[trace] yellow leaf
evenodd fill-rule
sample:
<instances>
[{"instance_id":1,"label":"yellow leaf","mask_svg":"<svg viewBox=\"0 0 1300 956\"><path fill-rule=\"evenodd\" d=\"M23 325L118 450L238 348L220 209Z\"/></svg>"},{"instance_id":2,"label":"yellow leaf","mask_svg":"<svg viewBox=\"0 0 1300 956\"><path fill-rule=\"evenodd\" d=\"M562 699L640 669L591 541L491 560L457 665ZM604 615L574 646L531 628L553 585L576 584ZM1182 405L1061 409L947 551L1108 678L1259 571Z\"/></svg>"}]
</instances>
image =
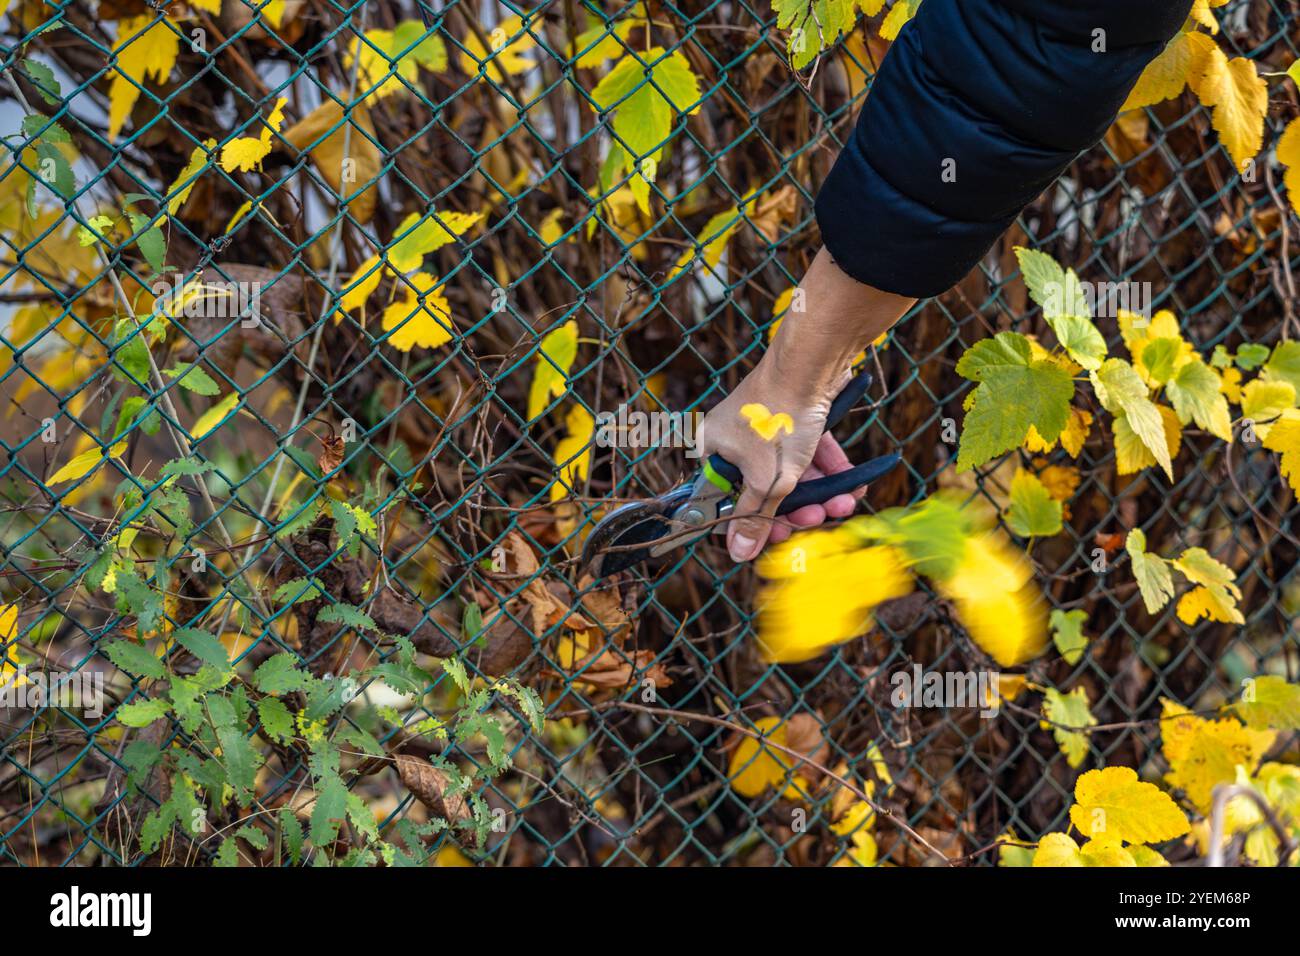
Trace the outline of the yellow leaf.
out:
<instances>
[{"instance_id":1,"label":"yellow leaf","mask_svg":"<svg viewBox=\"0 0 1300 956\"><path fill-rule=\"evenodd\" d=\"M196 443L217 428L225 417L237 404L240 398L239 393L234 392L224 398L213 406L198 419L190 429L191 441Z\"/></svg>"},{"instance_id":2,"label":"yellow leaf","mask_svg":"<svg viewBox=\"0 0 1300 956\"><path fill-rule=\"evenodd\" d=\"M490 54L484 47L477 34L472 31L462 40L463 51L460 56L461 65L465 72L475 77L479 76L481 69L487 78L497 84L504 83L504 73L514 75L524 72L535 66L535 62L525 54L537 44L531 33L523 32L522 20L518 15L504 18L487 38L491 48ZM530 29L536 29L536 16L530 24Z\"/></svg>"},{"instance_id":3,"label":"yellow leaf","mask_svg":"<svg viewBox=\"0 0 1300 956\"><path fill-rule=\"evenodd\" d=\"M421 272L400 283L404 297L385 308L381 318L381 325L384 331L393 332L387 341L400 351L409 352L413 347L432 348L445 344L452 339L454 330L448 303L436 277Z\"/></svg>"},{"instance_id":4,"label":"yellow leaf","mask_svg":"<svg viewBox=\"0 0 1300 956\"><path fill-rule=\"evenodd\" d=\"M1278 142L1276 149L1277 161L1287 167L1283 179L1290 204L1294 210L1300 209L1300 119L1295 119L1288 124Z\"/></svg>"},{"instance_id":5,"label":"yellow leaf","mask_svg":"<svg viewBox=\"0 0 1300 956\"><path fill-rule=\"evenodd\" d=\"M1264 447L1280 453L1280 470L1282 475L1287 478L1293 491L1300 495L1300 411L1293 409L1287 409L1280 418L1270 427L1268 436L1263 441Z\"/></svg>"},{"instance_id":6,"label":"yellow leaf","mask_svg":"<svg viewBox=\"0 0 1300 956\"><path fill-rule=\"evenodd\" d=\"M738 743L729 761L728 778L733 790L739 795L747 798L759 796L768 789L782 784L790 770L790 757L785 752L768 748L764 743L749 736L744 736ZM778 717L769 716L760 718L754 722L754 730L762 734L764 738L781 747L788 746L785 723Z\"/></svg>"},{"instance_id":7,"label":"yellow leaf","mask_svg":"<svg viewBox=\"0 0 1300 956\"><path fill-rule=\"evenodd\" d=\"M341 309L350 311L363 305L378 285L386 271L380 264L380 257L376 255L365 260L345 283L345 286L351 286L341 298L339 304ZM335 317L336 323L342 320L342 315L336 312Z\"/></svg>"},{"instance_id":8,"label":"yellow leaf","mask_svg":"<svg viewBox=\"0 0 1300 956\"><path fill-rule=\"evenodd\" d=\"M1229 0L1194 0L1192 8L1188 15L1190 20L1206 27L1212 33L1217 33L1219 29L1218 21L1211 12L1211 8L1224 6ZM1199 36L1203 34L1194 34Z\"/></svg>"},{"instance_id":9,"label":"yellow leaf","mask_svg":"<svg viewBox=\"0 0 1300 956\"><path fill-rule=\"evenodd\" d=\"M910 593L913 585L902 553L893 547L864 547L861 538L850 529L839 527L804 532L768 549L758 558L757 571L764 580L758 599L758 640L761 657L771 662L792 663L815 658L833 646L865 633L872 626L872 610L884 601Z\"/></svg>"},{"instance_id":10,"label":"yellow leaf","mask_svg":"<svg viewBox=\"0 0 1300 956\"><path fill-rule=\"evenodd\" d=\"M284 140L300 151L309 150L311 158L323 177L356 221L361 224L369 222L373 216L376 200L374 181L379 176L381 157L369 109L363 104L356 104L349 109L345 118L343 105L327 98L322 104L283 133Z\"/></svg>"},{"instance_id":11,"label":"yellow leaf","mask_svg":"<svg viewBox=\"0 0 1300 956\"><path fill-rule=\"evenodd\" d=\"M1088 735L1084 729L1097 725L1097 721L1091 712L1086 687L1079 686L1066 695L1054 688L1045 688L1042 706L1043 720L1039 725L1044 729L1049 729L1071 768L1078 768L1087 757L1089 746Z\"/></svg>"},{"instance_id":12,"label":"yellow leaf","mask_svg":"<svg viewBox=\"0 0 1300 956\"><path fill-rule=\"evenodd\" d=\"M1033 858L1032 867L1082 867L1086 866L1081 856L1078 844L1065 833L1047 833L1040 841Z\"/></svg>"},{"instance_id":13,"label":"yellow leaf","mask_svg":"<svg viewBox=\"0 0 1300 956\"><path fill-rule=\"evenodd\" d=\"M279 131L284 118L283 111L288 99L281 97L277 102L271 113L263 122L263 128L258 137L239 137L226 144L222 151L220 165L226 172L243 171L250 171L255 168L260 169L262 160L271 152L273 134Z\"/></svg>"},{"instance_id":14,"label":"yellow leaf","mask_svg":"<svg viewBox=\"0 0 1300 956\"><path fill-rule=\"evenodd\" d=\"M1091 836L1142 844L1162 842L1181 836L1190 830L1186 816L1168 795L1153 784L1140 781L1133 769L1121 766L1089 771L1078 778L1075 785L1075 805L1070 808L1070 820L1080 832Z\"/></svg>"},{"instance_id":15,"label":"yellow leaf","mask_svg":"<svg viewBox=\"0 0 1300 956\"><path fill-rule=\"evenodd\" d=\"M873 867L877 865L878 859L878 848L875 840L871 833L864 831L856 831L850 838L853 847L831 865L835 867Z\"/></svg>"},{"instance_id":16,"label":"yellow leaf","mask_svg":"<svg viewBox=\"0 0 1300 956\"><path fill-rule=\"evenodd\" d=\"M542 339L529 395L528 417L530 421L541 415L549 399L564 394L567 387L566 380L569 371L576 357L578 341L578 326L576 320L569 320L562 326L551 332Z\"/></svg>"},{"instance_id":17,"label":"yellow leaf","mask_svg":"<svg viewBox=\"0 0 1300 956\"><path fill-rule=\"evenodd\" d=\"M48 486L81 478L98 467L106 458L117 458L123 455L127 448L127 441L122 441L108 449L106 455L103 449L95 447L74 457L44 482Z\"/></svg>"},{"instance_id":18,"label":"yellow leaf","mask_svg":"<svg viewBox=\"0 0 1300 956\"><path fill-rule=\"evenodd\" d=\"M1117 471L1120 475L1132 474L1157 463L1155 457L1139 436L1134 433L1125 415L1114 415L1112 423L1116 453ZM1157 405L1163 423L1164 435L1171 463L1176 458L1181 447L1181 425L1174 410L1164 405Z\"/></svg>"},{"instance_id":19,"label":"yellow leaf","mask_svg":"<svg viewBox=\"0 0 1300 956\"><path fill-rule=\"evenodd\" d=\"M568 413L565 420L567 435L556 444L553 460L559 471L559 479L551 485L550 499L555 502L570 493L577 494L581 491L581 481L588 475L594 447L595 420L589 411L580 404L575 404Z\"/></svg>"},{"instance_id":20,"label":"yellow leaf","mask_svg":"<svg viewBox=\"0 0 1300 956\"><path fill-rule=\"evenodd\" d=\"M960 563L952 576L938 583L941 592L954 602L959 619L977 645L1003 667L1012 667L1032 659L1045 649L1048 638L1046 605L1033 579L1033 569L1022 553L1005 543L998 535L990 533L968 539Z\"/></svg>"},{"instance_id":21,"label":"yellow leaf","mask_svg":"<svg viewBox=\"0 0 1300 956\"><path fill-rule=\"evenodd\" d=\"M1256 379L1247 384L1241 391L1240 401L1243 420L1248 420L1256 435L1262 440L1266 438L1271 428L1271 423L1296 404L1296 389L1289 381Z\"/></svg>"},{"instance_id":22,"label":"yellow leaf","mask_svg":"<svg viewBox=\"0 0 1300 956\"><path fill-rule=\"evenodd\" d=\"M118 45L114 47L116 65L109 89L109 108L108 139L115 139L137 100L147 77L162 83L169 76L177 60L181 28L169 17L156 18L152 12L140 16L122 19L118 23Z\"/></svg>"},{"instance_id":23,"label":"yellow leaf","mask_svg":"<svg viewBox=\"0 0 1300 956\"><path fill-rule=\"evenodd\" d=\"M409 272L421 266L424 256L454 241L456 237L463 234L484 217L481 212L468 213L452 211L430 211L426 213L414 212L408 215L395 230L392 244L388 250L387 257L392 268L399 272Z\"/></svg>"},{"instance_id":24,"label":"yellow leaf","mask_svg":"<svg viewBox=\"0 0 1300 956\"><path fill-rule=\"evenodd\" d=\"M780 433L793 434L793 420L787 412L773 413L762 403L750 403L742 406L740 413L754 432L767 442L772 442Z\"/></svg>"},{"instance_id":25,"label":"yellow leaf","mask_svg":"<svg viewBox=\"0 0 1300 956\"><path fill-rule=\"evenodd\" d=\"M1192 63L1192 37L1204 35L1179 32L1166 46L1159 56L1149 63L1121 108L1121 112L1148 106L1178 96L1185 88Z\"/></svg>"},{"instance_id":26,"label":"yellow leaf","mask_svg":"<svg viewBox=\"0 0 1300 956\"><path fill-rule=\"evenodd\" d=\"M167 189L166 193L171 196L167 206L169 215L175 216L184 204L197 181L197 175L208 163L208 152L216 146L216 139L208 139L200 146L195 147L186 166Z\"/></svg>"},{"instance_id":27,"label":"yellow leaf","mask_svg":"<svg viewBox=\"0 0 1300 956\"><path fill-rule=\"evenodd\" d=\"M895 0L879 28L879 36L883 39L889 41L895 40L902 28L913 17L916 7L920 5L918 0L914 3L910 0Z\"/></svg>"},{"instance_id":28,"label":"yellow leaf","mask_svg":"<svg viewBox=\"0 0 1300 956\"><path fill-rule=\"evenodd\" d=\"M0 688L14 688L30 682L20 670L23 664L17 653L17 648L8 646L16 639L19 608L17 604L0 605Z\"/></svg>"},{"instance_id":29,"label":"yellow leaf","mask_svg":"<svg viewBox=\"0 0 1300 956\"><path fill-rule=\"evenodd\" d=\"M548 246L554 245L560 241L564 232L560 222L564 215L564 208L557 207L546 214L538 228L539 237L541 242Z\"/></svg>"},{"instance_id":30,"label":"yellow leaf","mask_svg":"<svg viewBox=\"0 0 1300 956\"><path fill-rule=\"evenodd\" d=\"M1248 163L1259 151L1263 143L1264 122L1268 104L1267 84L1259 75L1255 62L1245 57L1236 57L1229 59L1217 46L1199 61L1200 73L1191 81L1194 90L1204 105L1212 109L1212 123L1238 171L1245 171Z\"/></svg>"},{"instance_id":31,"label":"yellow leaf","mask_svg":"<svg viewBox=\"0 0 1300 956\"><path fill-rule=\"evenodd\" d=\"M1219 388L1230 403L1240 404L1242 397L1242 390L1241 386L1242 376L1241 370L1235 367L1230 367L1220 371L1221 384Z\"/></svg>"},{"instance_id":32,"label":"yellow leaf","mask_svg":"<svg viewBox=\"0 0 1300 956\"><path fill-rule=\"evenodd\" d=\"M1277 737L1275 731L1255 731L1230 718L1210 720L1199 717L1173 701L1162 699L1162 751L1171 768L1165 779L1169 786L1183 791L1191 805L1204 814L1209 814L1212 802L1212 791L1216 784L1233 782L1236 778L1236 767L1241 766L1250 774Z\"/></svg>"},{"instance_id":33,"label":"yellow leaf","mask_svg":"<svg viewBox=\"0 0 1300 956\"><path fill-rule=\"evenodd\" d=\"M1203 548L1188 548L1173 562L1174 566L1198 587L1181 598L1177 607L1177 616L1187 624L1195 623L1202 615L1223 623L1245 624L1244 617L1235 604L1241 598L1241 592L1235 583L1235 574L1226 566L1214 559Z\"/></svg>"}]
</instances>

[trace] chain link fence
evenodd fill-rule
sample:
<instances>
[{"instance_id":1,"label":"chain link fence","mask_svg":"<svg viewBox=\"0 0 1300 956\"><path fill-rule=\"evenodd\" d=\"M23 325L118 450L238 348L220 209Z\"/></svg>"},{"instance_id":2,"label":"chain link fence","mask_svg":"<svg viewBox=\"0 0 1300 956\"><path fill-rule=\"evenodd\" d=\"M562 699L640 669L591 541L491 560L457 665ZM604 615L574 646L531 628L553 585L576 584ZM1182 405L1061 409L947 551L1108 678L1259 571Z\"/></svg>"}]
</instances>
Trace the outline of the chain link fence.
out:
<instances>
[{"instance_id":1,"label":"chain link fence","mask_svg":"<svg viewBox=\"0 0 1300 956\"><path fill-rule=\"evenodd\" d=\"M436 860L531 865L823 865L844 859L853 844L833 828L832 790L743 796L727 779L740 725L797 717L820 764L868 789L893 818L874 825L882 862L994 864L993 842L1061 829L1078 769L1117 763L1158 775L1160 697L1205 707L1234 692L1243 676L1295 663L1295 502L1269 453L1187 432L1173 484L1151 470L1121 479L1108 441L1085 445L1065 531L1031 552L1052 607L1087 611L1088 650L1073 665L1051 652L1026 670L1032 685L1087 689L1096 721L1081 768L1069 767L1029 692L985 720L977 710L895 708L890 677L901 670L974 671L989 665L935 595L922 591L883 607L872 633L804 665L770 666L754 651L754 575L707 541L617 585L583 578L575 558L591 522L619 501L663 493L695 464L665 442L594 447L590 423L617 411L689 413L709 408L751 368L818 243L812 202L886 48L873 17L797 74L767 4L545 4L204 0L169 5L11 0L4 18L3 120L8 148L0 178L3 439L0 598L15 609L3 667L102 692L99 714L62 699L0 711L0 856L13 865L142 864L141 817L167 800L166 788L124 759L133 742L167 753L195 745L175 718L127 729L114 715L157 694L159 682L118 667L105 648L121 636L169 657L172 681L198 668L172 638L189 627L217 636L243 680L272 655L289 650L315 677L354 674L397 653L387 634L410 638L421 661L452 656L481 678L512 677L542 697L546 728L509 732L510 769L480 788L497 824L480 843L443 832L423 847ZM1258 174L1239 175L1189 95L1129 115L1045 194L958 288L918 306L868 355L877 383L840 432L854 460L902 448L907 464L871 488L868 511L917 501L944 486L1003 508L1012 461L959 476L950 463L968 384L952 368L965 347L999 330L1043 327L1018 275L1013 245L1042 248L1092 282L1140 283L1200 350L1287 338L1296 330L1289 219L1271 149L1296 95L1276 88ZM381 833L428 813L391 767L397 753L482 763L481 745L411 733L458 693L446 677L406 695L373 678L327 724L364 726L385 752L344 762ZM1171 608L1148 616L1114 536L1136 526L1164 549L1199 544L1237 572L1247 625L1181 624ZM1220 8L1221 45L1281 72L1296 58L1295 3L1254 0ZM252 814L295 806L310 772L306 748L268 746ZM103 584L119 563L157 601ZM217 844L197 837L169 859L203 862ZM319 612L340 603L362 611L376 628ZM210 807L210 828L233 826L241 811ZM280 592L304 578L317 590L293 604Z\"/></svg>"}]
</instances>

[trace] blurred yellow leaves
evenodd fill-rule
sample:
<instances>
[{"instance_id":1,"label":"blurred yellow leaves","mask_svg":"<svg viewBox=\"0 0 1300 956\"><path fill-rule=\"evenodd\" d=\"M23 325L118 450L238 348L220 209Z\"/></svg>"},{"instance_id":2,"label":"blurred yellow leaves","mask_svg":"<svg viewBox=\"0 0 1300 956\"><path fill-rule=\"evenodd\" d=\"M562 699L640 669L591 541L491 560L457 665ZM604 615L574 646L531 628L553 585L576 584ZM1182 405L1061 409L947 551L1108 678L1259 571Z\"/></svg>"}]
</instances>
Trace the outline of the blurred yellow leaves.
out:
<instances>
[{"instance_id":1,"label":"blurred yellow leaves","mask_svg":"<svg viewBox=\"0 0 1300 956\"><path fill-rule=\"evenodd\" d=\"M741 416L755 433L766 442L771 442L782 434L793 434L793 421L790 415L784 412L774 413L761 403L749 403L742 406L740 410Z\"/></svg>"},{"instance_id":2,"label":"blurred yellow leaves","mask_svg":"<svg viewBox=\"0 0 1300 956\"><path fill-rule=\"evenodd\" d=\"M1023 554L992 532L968 538L960 562L952 576L937 582L940 591L954 603L959 619L979 647L1002 666L1009 667L1024 663L1041 653L1047 645L1047 618L1046 605L1034 580L1032 566Z\"/></svg>"},{"instance_id":3,"label":"blurred yellow leaves","mask_svg":"<svg viewBox=\"0 0 1300 956\"><path fill-rule=\"evenodd\" d=\"M376 254L363 261L344 284L347 289L339 299L340 310L349 311L362 307L378 286L385 273L404 274L420 268L426 255L452 242L481 220L483 214L449 211L436 213L431 210L427 213L413 212L407 215L396 229L383 255ZM343 312L335 312L335 324L342 320Z\"/></svg>"},{"instance_id":4,"label":"blurred yellow leaves","mask_svg":"<svg viewBox=\"0 0 1300 956\"><path fill-rule=\"evenodd\" d=\"M239 393L235 392L222 399L201 415L189 430L192 442L198 442L218 427L226 417L236 406L240 398Z\"/></svg>"},{"instance_id":5,"label":"blurred yellow leaves","mask_svg":"<svg viewBox=\"0 0 1300 956\"><path fill-rule=\"evenodd\" d=\"M1280 472L1288 480L1293 491L1300 495L1300 412L1295 409L1286 409L1281 418L1272 425L1263 441L1264 447L1280 453Z\"/></svg>"},{"instance_id":6,"label":"blurred yellow leaves","mask_svg":"<svg viewBox=\"0 0 1300 956\"><path fill-rule=\"evenodd\" d=\"M1235 573L1200 547L1186 549L1177 559L1170 560L1146 551L1146 538L1141 529L1133 528L1127 536L1126 547L1134 575L1148 613L1155 614L1165 606L1175 593L1171 569L1176 569L1195 586L1178 601L1177 615L1185 624L1193 624L1202 616L1224 623L1245 624L1244 617L1235 605L1242 593L1235 583Z\"/></svg>"},{"instance_id":7,"label":"blurred yellow leaves","mask_svg":"<svg viewBox=\"0 0 1300 956\"><path fill-rule=\"evenodd\" d=\"M168 78L177 60L181 27L169 17L147 13L140 16L121 19L118 23L118 42L114 49L116 65L109 89L109 106L108 139L116 139L137 100L147 77L161 83Z\"/></svg>"},{"instance_id":8,"label":"blurred yellow leaves","mask_svg":"<svg viewBox=\"0 0 1300 956\"><path fill-rule=\"evenodd\" d=\"M166 194L171 197L167 202L168 214L175 217L188 198L201 172L207 165L209 152L215 148L217 140L209 138L201 145L194 148L186 165L167 189Z\"/></svg>"},{"instance_id":9,"label":"blurred yellow leaves","mask_svg":"<svg viewBox=\"0 0 1300 956\"><path fill-rule=\"evenodd\" d=\"M75 456L46 480L45 484L52 485L75 480L83 477L94 470L107 459L121 457L127 451L127 442L123 441L107 449L96 447Z\"/></svg>"},{"instance_id":10,"label":"blurred yellow leaves","mask_svg":"<svg viewBox=\"0 0 1300 956\"><path fill-rule=\"evenodd\" d=\"M567 388L567 375L576 358L578 341L578 328L576 320L571 320L544 336L541 341L529 394L527 413L528 420L534 420L543 413L550 398L563 395Z\"/></svg>"},{"instance_id":11,"label":"blurred yellow leaves","mask_svg":"<svg viewBox=\"0 0 1300 956\"><path fill-rule=\"evenodd\" d=\"M271 152L273 135L280 130L284 117L284 109L288 99L281 97L277 101L270 114L263 122L263 129L257 137L239 137L232 140L223 147L220 160L221 167L227 172L260 170L262 160Z\"/></svg>"},{"instance_id":12,"label":"blurred yellow leaves","mask_svg":"<svg viewBox=\"0 0 1300 956\"><path fill-rule=\"evenodd\" d=\"M463 69L472 76L482 74L495 83L503 83L505 74L516 75L531 69L535 64L531 58L525 55L536 46L536 39L524 29L522 18L516 15L505 18L492 30L487 39L491 47L490 52L485 48L476 31L471 31L462 41L463 51L460 55L460 62Z\"/></svg>"},{"instance_id":13,"label":"blurred yellow leaves","mask_svg":"<svg viewBox=\"0 0 1300 956\"><path fill-rule=\"evenodd\" d=\"M911 592L913 583L901 552L889 546L864 546L862 538L847 526L798 534L764 552L756 567L765 582L759 593L758 639L760 654L767 660L786 664L815 658L831 647L866 632L872 625L871 610L882 602Z\"/></svg>"}]
</instances>

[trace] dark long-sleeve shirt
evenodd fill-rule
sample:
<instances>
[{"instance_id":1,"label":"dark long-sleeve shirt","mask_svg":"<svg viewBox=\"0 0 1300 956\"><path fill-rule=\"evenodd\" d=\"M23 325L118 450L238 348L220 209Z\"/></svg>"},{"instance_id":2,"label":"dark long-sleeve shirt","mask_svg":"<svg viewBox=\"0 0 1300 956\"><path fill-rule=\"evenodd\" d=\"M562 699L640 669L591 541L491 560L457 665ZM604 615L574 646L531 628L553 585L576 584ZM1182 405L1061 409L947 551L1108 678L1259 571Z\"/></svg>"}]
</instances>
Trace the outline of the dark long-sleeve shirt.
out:
<instances>
[{"instance_id":1,"label":"dark long-sleeve shirt","mask_svg":"<svg viewBox=\"0 0 1300 956\"><path fill-rule=\"evenodd\" d=\"M1076 156L1101 138L1143 70L1185 21L1191 0L924 0L914 20L907 24L883 60L855 128L817 196L816 212L825 244L838 265L855 278L885 291L921 298L939 294L963 278L1025 206L1053 182Z\"/></svg>"}]
</instances>

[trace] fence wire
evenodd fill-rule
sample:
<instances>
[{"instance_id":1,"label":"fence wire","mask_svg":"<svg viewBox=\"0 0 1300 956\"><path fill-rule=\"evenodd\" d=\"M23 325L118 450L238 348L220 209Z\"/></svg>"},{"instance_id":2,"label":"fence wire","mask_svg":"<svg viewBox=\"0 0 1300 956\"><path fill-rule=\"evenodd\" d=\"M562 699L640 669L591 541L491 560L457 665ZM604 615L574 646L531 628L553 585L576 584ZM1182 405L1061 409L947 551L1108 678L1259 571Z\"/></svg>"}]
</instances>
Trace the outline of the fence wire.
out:
<instances>
[{"instance_id":1,"label":"fence wire","mask_svg":"<svg viewBox=\"0 0 1300 956\"><path fill-rule=\"evenodd\" d=\"M423 658L456 657L481 678L513 677L543 696L546 730L510 734L511 768L482 791L503 822L482 845L460 841L464 860L533 865L811 864L842 860L853 844L829 831L832 797L743 796L727 781L736 721L813 716L820 763L865 784L910 831L949 857L995 863L982 849L1008 832L1029 840L1063 826L1075 775L1032 704L1003 707L996 716L892 707L889 676L904 668L964 672L988 663L926 591L884 608L871 635L801 666L766 665L754 650L754 576L707 541L615 589L582 579L574 560L587 529L613 502L665 492L694 464L678 449L583 442L582 413L707 410L752 366L818 241L811 199L851 126L884 45L870 20L798 74L767 4L444 3L203 0L172 6L11 0L3 20L6 155L0 181L4 516L0 597L18 610L1 671L99 677L107 695L100 716L68 704L4 709L0 730L0 854L9 864L140 864L150 858L119 822L162 803L165 791L127 785L129 744L143 739L161 752L192 743L175 719L136 731L114 720L121 707L152 697L154 683L117 668L104 647L119 636L162 644L191 626L217 634L242 675L284 650L319 678L394 657L381 632L408 635ZM955 291L918 305L868 357L878 372L869 403L841 431L853 459L903 448L907 465L872 488L867 511L917 501L943 486L1004 505L1009 462L955 477L950 434L969 385L952 372L961 351L996 330L1035 328L1011 246L1043 248L1093 282L1145 282L1198 348L1280 340L1294 331L1293 249L1271 150L1286 110L1272 110L1258 177L1236 174L1201 108L1188 95L1129 116L1069 169ZM1160 697L1192 705L1222 696L1294 645L1296 504L1267 455L1187 435L1173 484L1154 474L1117 479L1112 446L1088 443L1065 531L1033 552L1051 606L1088 609L1090 647L1073 666L1054 655L1029 667L1031 682L1087 688L1098 723L1081 769L1116 763L1158 773ZM1150 616L1122 563L1096 573L1106 538L1135 525L1157 540L1206 547L1237 571L1247 626L1181 625L1170 608ZM1219 9L1223 46L1282 71L1296 58L1295 4L1254 0ZM374 732L389 753L441 751L407 733L416 716L438 717L446 679L407 698L367 681L358 699L404 713ZM349 778L383 831L424 810L380 761ZM292 807L309 769L306 751L283 746L258 775L257 808ZM107 552L127 554L142 583L165 596L149 621L129 596L95 587ZM907 831L877 822L880 860L920 864L928 853ZM321 516L338 500L361 510L354 553ZM314 618L327 603L351 604L380 625L374 633ZM317 581L325 595L286 605L274 592L300 577ZM170 482L159 466L181 458L203 467ZM687 97L664 64L684 65L699 83ZM201 862L216 848L200 841L183 857ZM83 454L85 475L53 480ZM362 721L351 706L330 717L334 725ZM611 94L600 81L621 68L625 82Z\"/></svg>"}]
</instances>

